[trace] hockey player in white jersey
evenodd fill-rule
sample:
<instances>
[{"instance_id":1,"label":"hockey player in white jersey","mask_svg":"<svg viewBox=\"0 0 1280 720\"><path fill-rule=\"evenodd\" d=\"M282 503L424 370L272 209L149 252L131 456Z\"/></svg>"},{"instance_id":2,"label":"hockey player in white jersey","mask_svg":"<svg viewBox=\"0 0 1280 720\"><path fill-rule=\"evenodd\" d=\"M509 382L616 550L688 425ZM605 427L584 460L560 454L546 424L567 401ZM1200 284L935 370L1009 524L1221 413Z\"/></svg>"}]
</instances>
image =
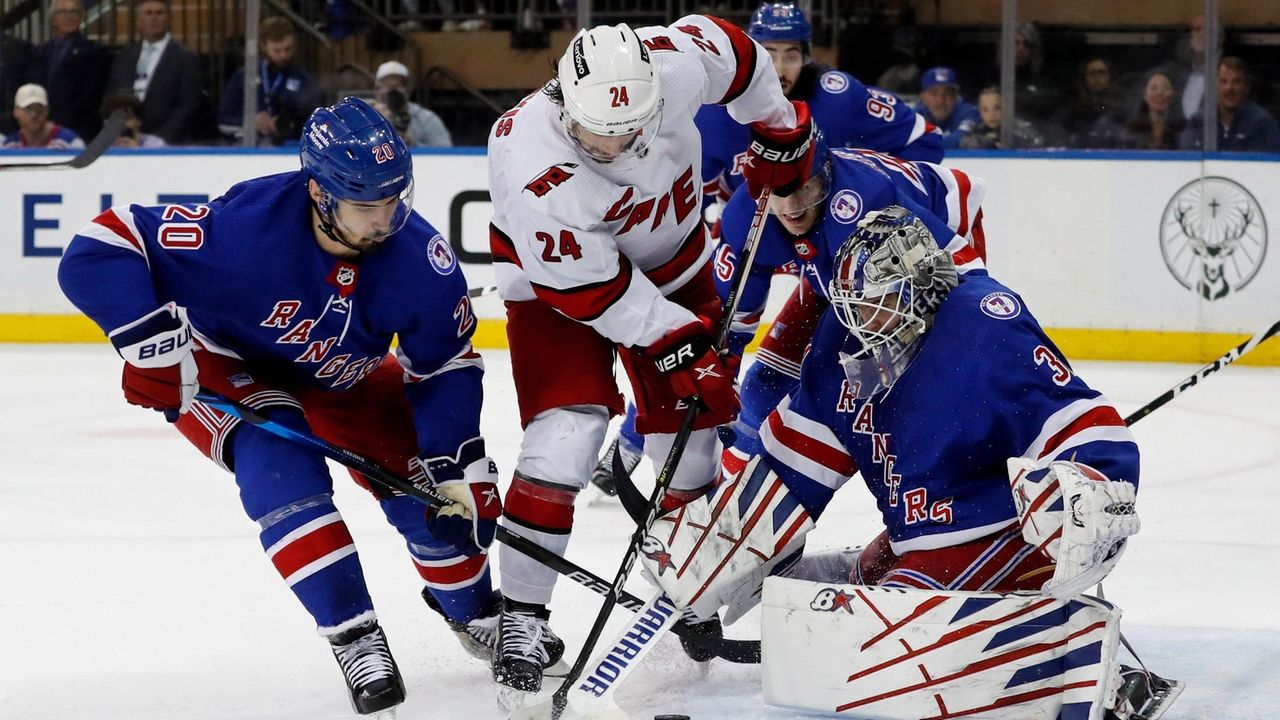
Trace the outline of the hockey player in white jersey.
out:
<instances>
[{"instance_id":1,"label":"hockey player in white jersey","mask_svg":"<svg viewBox=\"0 0 1280 720\"><path fill-rule=\"evenodd\" d=\"M701 219L700 138L692 117L703 104L723 103L736 120L751 124L759 153L784 151L808 140L807 107L786 101L766 51L734 25L716 18L693 15L666 27L603 26L578 33L560 60L556 78L498 119L489 141L489 178L494 207L490 240L501 297L506 301L513 371L524 434L502 522L547 548L563 554L568 544L576 495L588 483L611 416L624 410L613 370L615 354L621 358L639 405L637 428L649 437L647 452L661 463L686 412L681 399L697 395L704 406L666 497L674 504L699 496L713 481L720 449L715 427L733 419L739 403L732 382L734 372L712 346L711 331L722 313L711 270L712 246ZM565 646L547 626L555 573L505 547L500 556L504 602L493 665L497 682L524 692L540 689L543 669L557 661ZM778 187L797 183L795 166L771 163L756 154L750 174L762 184Z\"/></svg>"}]
</instances>

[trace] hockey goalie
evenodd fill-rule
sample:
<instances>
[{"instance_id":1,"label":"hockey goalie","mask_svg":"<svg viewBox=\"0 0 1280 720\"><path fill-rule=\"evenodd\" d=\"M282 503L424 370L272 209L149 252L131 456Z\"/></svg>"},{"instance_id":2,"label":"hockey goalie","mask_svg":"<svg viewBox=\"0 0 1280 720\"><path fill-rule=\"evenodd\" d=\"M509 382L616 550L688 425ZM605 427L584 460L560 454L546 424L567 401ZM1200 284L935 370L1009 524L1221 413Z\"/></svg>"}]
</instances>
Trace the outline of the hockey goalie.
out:
<instances>
[{"instance_id":1,"label":"hockey goalie","mask_svg":"<svg viewBox=\"0 0 1280 720\"><path fill-rule=\"evenodd\" d=\"M1120 608L1083 594L1112 571L1139 522L1135 507L1140 455L1133 437L1109 401L1079 378L1016 293L988 276L960 277L921 219L899 206L868 216L838 251L829 289L832 306L819 323L796 390L760 428L764 452L743 464L726 452L723 481L714 492L658 519L644 545L644 570L674 601L702 618L724 610L730 624L761 600L764 699L771 704L866 718L902 719L969 717L1007 719L1154 720L1170 705L1182 685L1118 663ZM804 541L837 490L859 471L880 512L884 530L860 549L804 553Z\"/></svg>"}]
</instances>

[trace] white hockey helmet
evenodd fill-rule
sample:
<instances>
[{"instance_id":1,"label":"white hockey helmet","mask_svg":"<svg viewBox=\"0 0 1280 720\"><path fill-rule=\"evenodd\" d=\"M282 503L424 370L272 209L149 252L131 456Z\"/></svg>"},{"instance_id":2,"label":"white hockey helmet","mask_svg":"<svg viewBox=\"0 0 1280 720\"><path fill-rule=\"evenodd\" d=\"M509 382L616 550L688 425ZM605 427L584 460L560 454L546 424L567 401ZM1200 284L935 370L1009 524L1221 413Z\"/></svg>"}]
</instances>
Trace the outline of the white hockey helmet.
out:
<instances>
[{"instance_id":1,"label":"white hockey helmet","mask_svg":"<svg viewBox=\"0 0 1280 720\"><path fill-rule=\"evenodd\" d=\"M659 77L650 58L650 54L634 31L626 23L613 26L600 26L578 32L559 61L558 77L564 100L564 111L568 119L594 134L605 136L624 135L640 131L658 116L661 106Z\"/></svg>"}]
</instances>

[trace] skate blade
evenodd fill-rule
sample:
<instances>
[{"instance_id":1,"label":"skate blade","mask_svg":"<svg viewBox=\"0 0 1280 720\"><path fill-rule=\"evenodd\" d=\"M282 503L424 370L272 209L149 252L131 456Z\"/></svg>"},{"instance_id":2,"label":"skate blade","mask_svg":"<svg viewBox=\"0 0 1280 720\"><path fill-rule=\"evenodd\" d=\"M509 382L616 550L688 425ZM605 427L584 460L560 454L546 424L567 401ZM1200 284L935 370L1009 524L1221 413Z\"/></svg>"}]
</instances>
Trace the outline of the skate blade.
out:
<instances>
[{"instance_id":1,"label":"skate blade","mask_svg":"<svg viewBox=\"0 0 1280 720\"><path fill-rule=\"evenodd\" d=\"M616 506L620 505L620 501L616 495L609 495L594 484L589 483L587 488L582 492L587 495L587 505L590 507L601 507Z\"/></svg>"},{"instance_id":2,"label":"skate blade","mask_svg":"<svg viewBox=\"0 0 1280 720\"><path fill-rule=\"evenodd\" d=\"M496 696L498 706L511 720L552 720L551 698L555 689L546 687L537 692L528 692L498 684Z\"/></svg>"},{"instance_id":3,"label":"skate blade","mask_svg":"<svg viewBox=\"0 0 1280 720\"><path fill-rule=\"evenodd\" d=\"M562 658L551 666L544 669L543 674L544 677L564 678L568 675L571 668Z\"/></svg>"},{"instance_id":4,"label":"skate blade","mask_svg":"<svg viewBox=\"0 0 1280 720\"><path fill-rule=\"evenodd\" d=\"M370 718L373 720L396 720L397 717L396 708L389 708L364 717Z\"/></svg>"},{"instance_id":5,"label":"skate blade","mask_svg":"<svg viewBox=\"0 0 1280 720\"><path fill-rule=\"evenodd\" d=\"M1156 681L1153 696L1142 708L1141 715L1148 720L1158 720L1169 708L1185 688L1186 682L1154 676Z\"/></svg>"},{"instance_id":6,"label":"skate blade","mask_svg":"<svg viewBox=\"0 0 1280 720\"><path fill-rule=\"evenodd\" d=\"M553 698L548 697L544 700L533 702L509 713L510 720L631 720L631 716L610 699L602 701L589 700L578 703L570 702L557 718L554 712Z\"/></svg>"}]
</instances>

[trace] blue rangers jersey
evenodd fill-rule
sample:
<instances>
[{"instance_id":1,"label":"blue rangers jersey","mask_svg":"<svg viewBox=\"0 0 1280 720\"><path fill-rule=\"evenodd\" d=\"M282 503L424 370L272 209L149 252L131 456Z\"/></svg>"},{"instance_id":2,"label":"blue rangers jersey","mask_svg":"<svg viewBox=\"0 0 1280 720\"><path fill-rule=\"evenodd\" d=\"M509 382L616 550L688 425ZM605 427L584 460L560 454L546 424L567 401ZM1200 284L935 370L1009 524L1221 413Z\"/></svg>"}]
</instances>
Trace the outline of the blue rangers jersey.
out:
<instances>
[{"instance_id":1,"label":"blue rangers jersey","mask_svg":"<svg viewBox=\"0 0 1280 720\"><path fill-rule=\"evenodd\" d=\"M773 215L767 217L734 319L734 348L746 343L741 334L753 335L766 302L772 276L779 269L796 262L814 289L825 296L836 252L867 213L898 203L922 217L942 247L952 254L959 273L985 272L985 266L971 243L985 190L985 181L958 170L927 163L916 163L865 150L832 149L829 155L832 182L823 209L809 235L801 238L788 233ZM738 189L727 205L722 216L722 240L715 257L715 276L722 298L728 295L737 258L744 245L757 203L744 188Z\"/></svg>"},{"instance_id":2,"label":"blue rangers jersey","mask_svg":"<svg viewBox=\"0 0 1280 720\"><path fill-rule=\"evenodd\" d=\"M944 153L942 136L906 103L891 93L864 85L852 76L836 70L829 70L812 79L807 78L813 74L806 68L796 86L812 88L808 97L793 96L789 99L807 101L814 122L824 135L829 147L854 147L874 150L908 160L941 163ZM702 138L702 177L704 194L728 198L743 182L741 167L750 139L749 127L735 121L724 106L706 105L694 117Z\"/></svg>"},{"instance_id":3,"label":"blue rangers jersey","mask_svg":"<svg viewBox=\"0 0 1280 720\"><path fill-rule=\"evenodd\" d=\"M121 206L104 211L73 238L59 267L59 281L66 296L108 334L171 301L186 308L195 338L206 350L240 358L266 376L336 390L348 389L377 367L398 335L397 357L407 373L406 393L413 407L420 449L424 457L453 456L462 443L479 435L483 364L470 343L475 324L465 280L447 240L415 212L403 228L357 260L338 259L320 248L313 233L306 175L299 171L244 181L207 205Z\"/></svg>"},{"instance_id":4,"label":"blue rangers jersey","mask_svg":"<svg viewBox=\"0 0 1280 720\"><path fill-rule=\"evenodd\" d=\"M779 406L760 430L766 461L816 519L835 493L857 470L874 496L895 554L954 546L1013 526L1018 521L1005 468L1008 457L1023 457L1045 467L1054 460L1072 460L1092 466L1114 480L1138 483L1139 451L1126 425L1109 401L1079 378L1016 294L987 275L964 277L943 303L916 357L891 389L860 399L841 366L841 354L855 354L860 346L830 312L824 316L805 359L799 389Z\"/></svg>"}]
</instances>

